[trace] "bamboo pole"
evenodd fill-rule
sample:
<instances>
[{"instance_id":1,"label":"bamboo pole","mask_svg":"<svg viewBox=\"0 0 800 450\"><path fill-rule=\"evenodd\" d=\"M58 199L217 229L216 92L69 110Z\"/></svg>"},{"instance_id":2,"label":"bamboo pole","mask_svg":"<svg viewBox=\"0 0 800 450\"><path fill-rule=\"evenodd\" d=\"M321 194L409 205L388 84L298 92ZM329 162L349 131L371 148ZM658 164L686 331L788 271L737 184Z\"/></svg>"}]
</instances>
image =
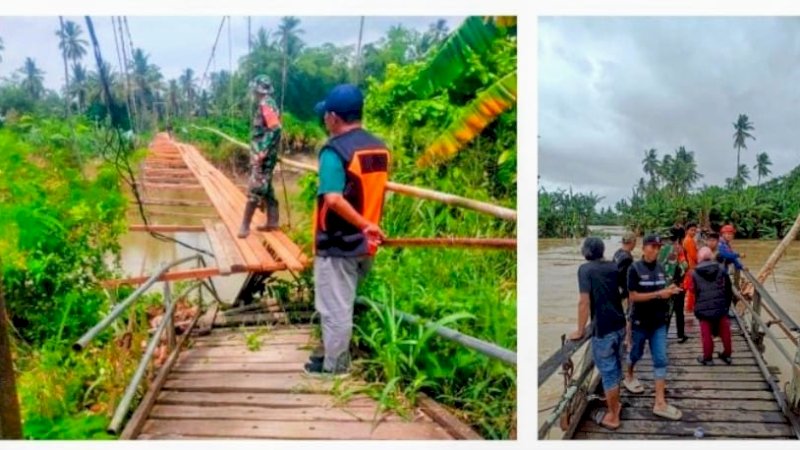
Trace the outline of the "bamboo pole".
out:
<instances>
[{"instance_id":1,"label":"bamboo pole","mask_svg":"<svg viewBox=\"0 0 800 450\"><path fill-rule=\"evenodd\" d=\"M779 244L773 251L758 273L756 279L763 284L768 276L773 272L778 261L785 253L792 241L794 241L800 231L800 213L796 219L792 227Z\"/></svg>"},{"instance_id":2,"label":"bamboo pole","mask_svg":"<svg viewBox=\"0 0 800 450\"><path fill-rule=\"evenodd\" d=\"M382 245L389 247L461 247L517 250L517 244L516 239L492 238L469 238L446 237L442 238L393 238L384 240Z\"/></svg>"},{"instance_id":3,"label":"bamboo pole","mask_svg":"<svg viewBox=\"0 0 800 450\"><path fill-rule=\"evenodd\" d=\"M457 206L473 210L487 214L506 220L513 221L517 221L517 213L515 210L492 204L476 200L423 188L391 182L386 183L386 189L401 194L417 198L436 201L453 206ZM191 125L193 128L213 133L245 149L249 149L248 145L216 129ZM279 156L279 160L281 164L307 171L318 172L317 166L290 160Z\"/></svg>"},{"instance_id":4,"label":"bamboo pole","mask_svg":"<svg viewBox=\"0 0 800 450\"><path fill-rule=\"evenodd\" d=\"M7 316L3 289L2 272L0 272L0 440L7 439L23 439L20 416L19 403L16 388L15 376L11 348L11 342L8 333L8 321L10 320Z\"/></svg>"}]
</instances>

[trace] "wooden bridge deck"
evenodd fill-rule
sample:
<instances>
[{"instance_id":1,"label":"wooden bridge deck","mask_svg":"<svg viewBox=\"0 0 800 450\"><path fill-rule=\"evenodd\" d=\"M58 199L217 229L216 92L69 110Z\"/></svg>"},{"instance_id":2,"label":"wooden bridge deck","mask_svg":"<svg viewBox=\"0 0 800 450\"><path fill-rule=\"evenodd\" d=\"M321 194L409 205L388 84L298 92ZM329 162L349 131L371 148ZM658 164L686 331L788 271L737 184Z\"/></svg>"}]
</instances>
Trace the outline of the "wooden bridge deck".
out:
<instances>
[{"instance_id":1,"label":"wooden bridge deck","mask_svg":"<svg viewBox=\"0 0 800 450\"><path fill-rule=\"evenodd\" d=\"M249 338L239 329L215 329L211 334L193 341L189 349L182 352L166 379L152 406L142 405L148 411L137 411L123 434L122 438L145 439L398 439L447 439L480 438L475 433L428 399L422 409L416 409L408 420L393 413L379 412L377 402L361 394L340 402L331 391L337 382L307 377L301 372L315 343L310 326L274 328L257 338ZM261 348L252 346L257 339ZM344 388L355 382L345 381Z\"/></svg>"},{"instance_id":2,"label":"wooden bridge deck","mask_svg":"<svg viewBox=\"0 0 800 450\"><path fill-rule=\"evenodd\" d=\"M622 425L615 431L610 431L596 424L591 418L595 408L604 407L604 402L591 401L572 439L695 439L695 430L702 427L705 439L793 439L795 435L787 419L781 411L770 387L758 366L755 355L751 351L743 333L732 319L733 362L730 367L716 357L716 352L721 350L721 340L715 339L715 366L703 366L695 360L702 351L697 318L687 316L685 329L690 339L684 344L678 344L673 319L668 342L669 361L667 383L667 402L682 410L683 416L680 421L673 421L656 416L652 412L654 393L651 358L648 348L643 359L636 365L636 373L645 388L643 394L631 394L622 388Z\"/></svg>"},{"instance_id":3,"label":"wooden bridge deck","mask_svg":"<svg viewBox=\"0 0 800 450\"><path fill-rule=\"evenodd\" d=\"M192 217L202 222L202 229L207 233L216 261L216 268L209 269L223 275L240 272L273 272L284 270L298 271L309 265L309 260L300 247L281 231L267 232L256 231L255 227L266 220L263 211L257 210L253 218L250 235L245 239L239 239L237 235L246 200L243 190L204 158L195 147L172 140L166 133L159 133L150 145L150 150L141 167L138 184L145 197L144 205L214 207L211 213L162 212L146 210L146 214L156 216ZM197 190L207 196L207 201L191 200L178 200L159 197L165 192L174 190ZM185 276L181 272L170 275L173 280L197 277L190 271L185 271ZM136 278L127 281L133 282L145 280ZM164 227L155 224L155 229Z\"/></svg>"}]
</instances>

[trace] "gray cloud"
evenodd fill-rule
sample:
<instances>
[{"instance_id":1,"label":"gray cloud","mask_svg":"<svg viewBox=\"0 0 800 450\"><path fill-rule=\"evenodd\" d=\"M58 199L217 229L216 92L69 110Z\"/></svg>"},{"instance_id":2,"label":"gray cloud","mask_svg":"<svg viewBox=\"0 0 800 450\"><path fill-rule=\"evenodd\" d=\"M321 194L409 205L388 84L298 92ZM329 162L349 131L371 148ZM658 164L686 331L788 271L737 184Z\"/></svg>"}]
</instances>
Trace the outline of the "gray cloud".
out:
<instances>
[{"instance_id":1,"label":"gray cloud","mask_svg":"<svg viewBox=\"0 0 800 450\"><path fill-rule=\"evenodd\" d=\"M767 151L772 159L774 176L786 173L800 163L797 147L800 140L800 90L797 86L800 76L800 18L703 18L681 17L642 18L575 18L542 18L539 23L539 169L542 185L548 188L573 186L577 190L592 190L607 197L603 204L609 205L628 195L642 173L641 160L646 149L657 148L662 155L682 145L694 152L705 184L720 184L735 171L735 151L732 146L733 123L740 112L748 115L755 126L756 141L749 141L747 150L742 151L742 162L752 167L757 152Z\"/></svg>"},{"instance_id":2,"label":"gray cloud","mask_svg":"<svg viewBox=\"0 0 800 450\"><path fill-rule=\"evenodd\" d=\"M222 16L163 17L129 16L128 21L133 43L151 56L151 61L159 66L167 79L177 77L187 67L192 68L199 77L203 75ZM26 57L32 57L45 72L45 86L53 90L63 85L63 66L55 32L59 24L57 16L46 17L0 17L0 31L5 47L0 64L0 78L9 76L22 66ZM360 18L356 16L308 16L301 18L302 37L308 45L317 45L329 42L339 45L356 45ZM423 31L439 17L396 17L377 16L365 18L364 43L376 41L392 26L399 24ZM118 65L110 16L94 16L93 22L103 56L116 70ZM231 41L233 64L247 52L247 17L233 16L231 20ZM229 68L227 24L223 29L211 70ZM251 17L253 35L261 26L272 32L277 30L281 17ZM448 26L454 30L464 17L446 16ZM84 17L66 17L80 24L84 31L84 38L89 42ZM85 62L89 67L94 68L92 52L90 47Z\"/></svg>"}]
</instances>

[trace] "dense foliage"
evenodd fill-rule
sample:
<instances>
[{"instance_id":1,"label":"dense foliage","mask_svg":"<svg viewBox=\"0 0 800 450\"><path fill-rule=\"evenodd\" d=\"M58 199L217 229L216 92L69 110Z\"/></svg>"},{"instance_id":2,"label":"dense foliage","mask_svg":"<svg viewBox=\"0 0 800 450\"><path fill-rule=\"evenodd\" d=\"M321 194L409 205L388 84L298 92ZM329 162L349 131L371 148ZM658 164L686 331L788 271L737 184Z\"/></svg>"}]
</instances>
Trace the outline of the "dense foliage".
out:
<instances>
[{"instance_id":1,"label":"dense foliage","mask_svg":"<svg viewBox=\"0 0 800 450\"><path fill-rule=\"evenodd\" d=\"M738 168L734 176L726 179L725 186L708 186L696 187L704 175L699 172L694 153L681 146L672 154L668 153L659 158L657 149L650 149L644 152L642 167L645 176L640 178L634 187L630 198L617 201L613 212L608 208L597 211L596 206L599 198L591 194L577 194L562 192L550 193L541 188L539 195L539 237L566 237L585 236L588 232L587 224L621 225L640 233L653 231L662 232L676 223L697 222L705 229L718 229L725 223L734 223L738 237L771 239L782 238L789 229L800 211L800 203L796 200L800 194L800 165L785 175L763 182L772 172L770 158L766 152L757 153L752 168L756 176L756 185L747 185L751 177L747 164L741 163L741 149L747 149L746 139L755 139L751 132L755 129L746 115L740 114L733 126L735 131L733 147L736 151Z\"/></svg>"}]
</instances>

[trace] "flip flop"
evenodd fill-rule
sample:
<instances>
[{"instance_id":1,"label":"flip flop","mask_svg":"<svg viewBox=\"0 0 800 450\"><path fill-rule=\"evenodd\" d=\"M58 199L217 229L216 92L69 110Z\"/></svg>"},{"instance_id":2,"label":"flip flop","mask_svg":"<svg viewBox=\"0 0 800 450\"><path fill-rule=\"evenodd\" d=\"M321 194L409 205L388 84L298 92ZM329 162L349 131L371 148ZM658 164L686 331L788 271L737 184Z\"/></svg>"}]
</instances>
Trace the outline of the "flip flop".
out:
<instances>
[{"instance_id":1,"label":"flip flop","mask_svg":"<svg viewBox=\"0 0 800 450\"><path fill-rule=\"evenodd\" d=\"M682 419L682 412L673 406L669 405L663 410L659 410L653 409L653 413L658 416L668 419L676 421Z\"/></svg>"},{"instance_id":2,"label":"flip flop","mask_svg":"<svg viewBox=\"0 0 800 450\"><path fill-rule=\"evenodd\" d=\"M611 431L616 431L620 426L612 427L603 422L605 416L608 411L607 408L598 408L593 412L592 417L593 421L598 425Z\"/></svg>"},{"instance_id":3,"label":"flip flop","mask_svg":"<svg viewBox=\"0 0 800 450\"><path fill-rule=\"evenodd\" d=\"M623 384L626 389L630 392L634 394L639 394L644 392L644 388L639 381L638 378L633 378L633 380L629 382L627 379L623 379Z\"/></svg>"}]
</instances>

